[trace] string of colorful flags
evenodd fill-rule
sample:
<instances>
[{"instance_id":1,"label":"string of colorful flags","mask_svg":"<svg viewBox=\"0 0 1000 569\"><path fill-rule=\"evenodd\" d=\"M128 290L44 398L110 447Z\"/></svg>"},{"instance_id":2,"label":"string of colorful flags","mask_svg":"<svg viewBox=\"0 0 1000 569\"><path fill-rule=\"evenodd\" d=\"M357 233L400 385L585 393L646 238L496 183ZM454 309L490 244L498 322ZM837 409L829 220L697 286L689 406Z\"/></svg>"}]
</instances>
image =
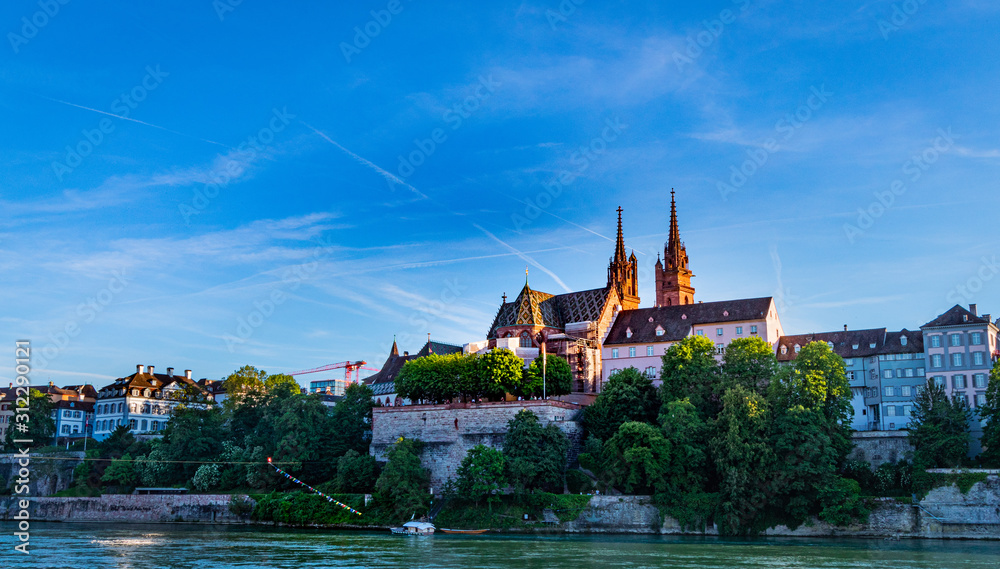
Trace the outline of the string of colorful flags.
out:
<instances>
[{"instance_id":1,"label":"string of colorful flags","mask_svg":"<svg viewBox=\"0 0 1000 569\"><path fill-rule=\"evenodd\" d=\"M272 459L268 456L268 463L280 474L292 481L307 488L314 493L325 498L330 502L339 506L353 514L360 516L363 514L349 506L338 501L289 474L272 463Z\"/></svg>"}]
</instances>

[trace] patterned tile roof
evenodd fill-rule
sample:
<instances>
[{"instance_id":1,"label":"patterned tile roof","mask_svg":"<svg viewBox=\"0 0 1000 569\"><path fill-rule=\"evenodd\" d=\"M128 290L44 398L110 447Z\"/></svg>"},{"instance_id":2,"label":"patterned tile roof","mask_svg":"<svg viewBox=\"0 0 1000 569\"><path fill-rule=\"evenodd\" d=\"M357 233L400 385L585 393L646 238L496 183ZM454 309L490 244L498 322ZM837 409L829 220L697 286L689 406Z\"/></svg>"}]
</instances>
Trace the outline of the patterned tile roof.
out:
<instances>
[{"instance_id":1,"label":"patterned tile roof","mask_svg":"<svg viewBox=\"0 0 1000 569\"><path fill-rule=\"evenodd\" d=\"M498 329L513 326L541 326L564 330L566 324L577 322L585 322L598 320L607 303L611 290L607 287L557 295L536 291L525 285L515 302L502 303L486 338L495 338Z\"/></svg>"},{"instance_id":2,"label":"patterned tile roof","mask_svg":"<svg viewBox=\"0 0 1000 569\"><path fill-rule=\"evenodd\" d=\"M712 323L763 320L771 309L773 302L772 297L758 298L669 306L631 310L625 310L619 313L605 340L604 345L666 342L679 341L690 334L692 326ZM658 328L663 330L663 335L657 335Z\"/></svg>"}]
</instances>

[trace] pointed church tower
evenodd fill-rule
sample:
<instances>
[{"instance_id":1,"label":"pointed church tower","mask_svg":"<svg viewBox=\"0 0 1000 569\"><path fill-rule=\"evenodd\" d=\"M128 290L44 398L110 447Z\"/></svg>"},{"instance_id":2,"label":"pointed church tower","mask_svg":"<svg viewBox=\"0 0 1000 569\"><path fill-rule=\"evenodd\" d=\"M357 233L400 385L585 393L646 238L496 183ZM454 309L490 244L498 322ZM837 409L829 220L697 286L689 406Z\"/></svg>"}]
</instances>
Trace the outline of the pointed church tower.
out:
<instances>
[{"instance_id":1,"label":"pointed church tower","mask_svg":"<svg viewBox=\"0 0 1000 569\"><path fill-rule=\"evenodd\" d=\"M670 306L684 304L693 304L695 290L691 284L691 277L694 276L688 265L689 261L685 246L680 238L674 196L675 190L671 189L671 200L670 230L668 240L665 245L663 261L658 260L655 266L656 270L656 306Z\"/></svg>"},{"instance_id":2,"label":"pointed church tower","mask_svg":"<svg viewBox=\"0 0 1000 569\"><path fill-rule=\"evenodd\" d=\"M623 309L629 310L638 308L640 300L638 294L637 269L637 259L634 252L627 258L624 244L622 224L622 207L617 208L618 216L618 228L616 246L614 256L610 262L608 272L608 287L616 289L621 300Z\"/></svg>"}]
</instances>

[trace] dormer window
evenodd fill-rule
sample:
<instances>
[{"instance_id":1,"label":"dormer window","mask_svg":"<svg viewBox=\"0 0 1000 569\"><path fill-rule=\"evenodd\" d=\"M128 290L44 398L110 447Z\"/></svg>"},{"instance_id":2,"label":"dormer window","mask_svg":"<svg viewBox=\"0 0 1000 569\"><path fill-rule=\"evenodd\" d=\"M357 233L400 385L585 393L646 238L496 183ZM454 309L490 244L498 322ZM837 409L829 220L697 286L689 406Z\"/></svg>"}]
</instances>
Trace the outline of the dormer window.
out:
<instances>
[{"instance_id":1,"label":"dormer window","mask_svg":"<svg viewBox=\"0 0 1000 569\"><path fill-rule=\"evenodd\" d=\"M859 345L860 344L856 343L854 345L853 343L852 349L856 350L859 349Z\"/></svg>"},{"instance_id":2,"label":"dormer window","mask_svg":"<svg viewBox=\"0 0 1000 569\"><path fill-rule=\"evenodd\" d=\"M665 330L661 326L657 326L656 331L655 329L656 336L662 336L665 334Z\"/></svg>"},{"instance_id":3,"label":"dormer window","mask_svg":"<svg viewBox=\"0 0 1000 569\"><path fill-rule=\"evenodd\" d=\"M828 341L827 343L828 347L832 350L834 348L834 344L833 343Z\"/></svg>"},{"instance_id":4,"label":"dormer window","mask_svg":"<svg viewBox=\"0 0 1000 569\"><path fill-rule=\"evenodd\" d=\"M869 345L871 349L874 349L876 347L876 343L872 342L874 343L870 343L870 345Z\"/></svg>"},{"instance_id":5,"label":"dormer window","mask_svg":"<svg viewBox=\"0 0 1000 569\"><path fill-rule=\"evenodd\" d=\"M631 328L627 328L626 332L626 336L627 338L631 338L633 335Z\"/></svg>"},{"instance_id":6,"label":"dormer window","mask_svg":"<svg viewBox=\"0 0 1000 569\"><path fill-rule=\"evenodd\" d=\"M799 344L795 344L794 347L794 352L799 354L801 347Z\"/></svg>"},{"instance_id":7,"label":"dormer window","mask_svg":"<svg viewBox=\"0 0 1000 569\"><path fill-rule=\"evenodd\" d=\"M145 397L149 397L150 395L150 391L149 389L145 389L143 393L144 398Z\"/></svg>"},{"instance_id":8,"label":"dormer window","mask_svg":"<svg viewBox=\"0 0 1000 569\"><path fill-rule=\"evenodd\" d=\"M654 321L653 317L649 317L648 320L648 322L652 323Z\"/></svg>"},{"instance_id":9,"label":"dormer window","mask_svg":"<svg viewBox=\"0 0 1000 569\"><path fill-rule=\"evenodd\" d=\"M132 391L132 395L134 396L138 396L139 394L139 390L137 389L133 389Z\"/></svg>"},{"instance_id":10,"label":"dormer window","mask_svg":"<svg viewBox=\"0 0 1000 569\"><path fill-rule=\"evenodd\" d=\"M782 354L787 354L787 346L782 345L780 348L781 355Z\"/></svg>"},{"instance_id":11,"label":"dormer window","mask_svg":"<svg viewBox=\"0 0 1000 569\"><path fill-rule=\"evenodd\" d=\"M908 341L906 336L905 335L900 337L900 342L902 346L906 346Z\"/></svg>"},{"instance_id":12,"label":"dormer window","mask_svg":"<svg viewBox=\"0 0 1000 569\"><path fill-rule=\"evenodd\" d=\"M729 316L729 312L730 311L726 310L723 313L724 318Z\"/></svg>"},{"instance_id":13,"label":"dormer window","mask_svg":"<svg viewBox=\"0 0 1000 569\"><path fill-rule=\"evenodd\" d=\"M682 314L681 318L682 320L686 320L687 319L687 315L686 314Z\"/></svg>"}]
</instances>

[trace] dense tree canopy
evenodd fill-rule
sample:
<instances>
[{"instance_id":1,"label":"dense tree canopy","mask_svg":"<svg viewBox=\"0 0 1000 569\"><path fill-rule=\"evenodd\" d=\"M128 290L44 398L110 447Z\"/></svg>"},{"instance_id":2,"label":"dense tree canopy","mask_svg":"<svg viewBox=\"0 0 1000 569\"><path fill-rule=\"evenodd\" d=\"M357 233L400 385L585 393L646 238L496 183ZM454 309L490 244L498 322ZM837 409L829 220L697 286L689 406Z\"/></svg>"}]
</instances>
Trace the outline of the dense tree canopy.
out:
<instances>
[{"instance_id":1,"label":"dense tree canopy","mask_svg":"<svg viewBox=\"0 0 1000 569\"><path fill-rule=\"evenodd\" d=\"M964 397L948 398L943 387L930 383L916 397L908 430L908 437L914 448L914 467L918 472L924 469L941 467L950 468L959 466L968 454L970 431L969 422L973 415Z\"/></svg>"},{"instance_id":2,"label":"dense tree canopy","mask_svg":"<svg viewBox=\"0 0 1000 569\"><path fill-rule=\"evenodd\" d=\"M982 439L984 450L981 456L985 465L994 468L1000 467L1000 359L994 365L989 377L986 393L986 405L980 407L978 411L981 419L985 421Z\"/></svg>"},{"instance_id":3,"label":"dense tree canopy","mask_svg":"<svg viewBox=\"0 0 1000 569\"><path fill-rule=\"evenodd\" d=\"M429 487L429 473L421 464L420 456L423 450L423 443L413 439L406 439L401 437L390 449L387 453L388 460L376 484L376 496L379 501L394 512L397 519L401 521L408 519L413 515L422 515L427 512L430 500Z\"/></svg>"},{"instance_id":4,"label":"dense tree canopy","mask_svg":"<svg viewBox=\"0 0 1000 569\"><path fill-rule=\"evenodd\" d=\"M572 388L572 370L566 360L558 356L550 355L544 358L544 391L543 387L543 360L542 356L537 357L524 372L524 383L520 395L526 398L540 398L544 396L551 397L569 394Z\"/></svg>"},{"instance_id":5,"label":"dense tree canopy","mask_svg":"<svg viewBox=\"0 0 1000 569\"><path fill-rule=\"evenodd\" d=\"M505 470L505 459L502 452L493 448L480 444L469 450L463 459L457 471L458 477L456 482L459 497L477 504L484 500L491 504L499 501L499 492L506 485Z\"/></svg>"},{"instance_id":6,"label":"dense tree canopy","mask_svg":"<svg viewBox=\"0 0 1000 569\"><path fill-rule=\"evenodd\" d=\"M675 400L688 399L705 418L713 416L718 412L717 394L720 369L715 358L715 345L705 336L690 336L670 346L662 358L661 381L661 397L664 404Z\"/></svg>"},{"instance_id":7,"label":"dense tree canopy","mask_svg":"<svg viewBox=\"0 0 1000 569\"><path fill-rule=\"evenodd\" d=\"M611 374L594 403L585 410L584 419L587 432L603 441L610 439L624 422L635 421L654 423L659 412L660 402L651 379L636 369L630 367Z\"/></svg>"},{"instance_id":8,"label":"dense tree canopy","mask_svg":"<svg viewBox=\"0 0 1000 569\"><path fill-rule=\"evenodd\" d=\"M23 399L28 405L28 412L17 412L11 417L6 433L4 443L7 449L11 450L21 448L37 448L53 444L55 433L55 422L51 415L55 407L49 395L34 389L27 389L27 399L22 393L18 393L11 410L15 410L24 405L18 405L18 400ZM21 443L15 444L13 439L24 440L32 440L30 444Z\"/></svg>"},{"instance_id":9,"label":"dense tree canopy","mask_svg":"<svg viewBox=\"0 0 1000 569\"><path fill-rule=\"evenodd\" d=\"M559 428L552 424L543 427L535 414L527 410L522 410L508 423L503 448L507 477L514 486L516 491L522 492L538 490L561 492L563 487L569 440Z\"/></svg>"}]
</instances>

